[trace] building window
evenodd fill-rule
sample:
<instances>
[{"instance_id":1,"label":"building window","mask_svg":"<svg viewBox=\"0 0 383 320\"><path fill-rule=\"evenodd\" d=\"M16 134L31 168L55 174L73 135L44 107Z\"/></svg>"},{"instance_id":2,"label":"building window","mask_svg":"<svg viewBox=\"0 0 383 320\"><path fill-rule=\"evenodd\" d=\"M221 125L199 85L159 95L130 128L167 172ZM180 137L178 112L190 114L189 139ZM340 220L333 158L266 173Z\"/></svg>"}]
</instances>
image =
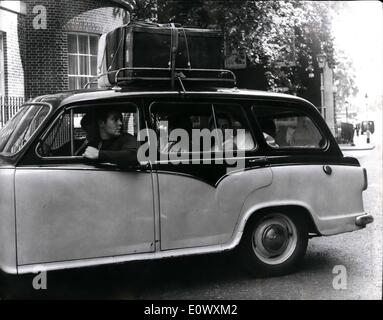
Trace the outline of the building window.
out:
<instances>
[{"instance_id":1,"label":"building window","mask_svg":"<svg viewBox=\"0 0 383 320\"><path fill-rule=\"evenodd\" d=\"M4 96L5 94L5 76L4 57L4 37L3 33L0 32L0 96Z\"/></svg>"},{"instance_id":2,"label":"building window","mask_svg":"<svg viewBox=\"0 0 383 320\"><path fill-rule=\"evenodd\" d=\"M99 35L81 34L72 34L68 34L68 44L69 84L69 88L70 90L83 88L91 79L93 77L97 75L97 52Z\"/></svg>"}]
</instances>

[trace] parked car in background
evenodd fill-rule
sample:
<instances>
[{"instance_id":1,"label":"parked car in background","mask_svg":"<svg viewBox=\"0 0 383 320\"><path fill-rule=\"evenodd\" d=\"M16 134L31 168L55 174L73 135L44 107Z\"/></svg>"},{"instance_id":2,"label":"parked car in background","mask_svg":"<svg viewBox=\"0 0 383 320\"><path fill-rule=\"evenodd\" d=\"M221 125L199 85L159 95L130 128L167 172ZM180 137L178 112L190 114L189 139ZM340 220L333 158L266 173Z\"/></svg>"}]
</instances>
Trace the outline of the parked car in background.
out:
<instances>
[{"instance_id":1,"label":"parked car in background","mask_svg":"<svg viewBox=\"0 0 383 320\"><path fill-rule=\"evenodd\" d=\"M362 135L368 131L366 130L370 131L371 134L373 134L375 130L375 126L374 121L370 120L365 120L367 121L362 121L360 126Z\"/></svg>"}]
</instances>

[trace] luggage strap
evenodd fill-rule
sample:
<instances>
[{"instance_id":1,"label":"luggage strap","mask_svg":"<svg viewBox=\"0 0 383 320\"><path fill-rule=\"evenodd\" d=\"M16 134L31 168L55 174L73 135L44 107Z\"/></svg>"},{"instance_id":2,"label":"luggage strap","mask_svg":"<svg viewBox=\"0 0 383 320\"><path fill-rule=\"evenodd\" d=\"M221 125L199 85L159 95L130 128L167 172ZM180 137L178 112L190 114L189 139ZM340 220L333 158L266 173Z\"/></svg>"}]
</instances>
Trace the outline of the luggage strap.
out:
<instances>
[{"instance_id":1,"label":"luggage strap","mask_svg":"<svg viewBox=\"0 0 383 320\"><path fill-rule=\"evenodd\" d=\"M170 24L171 28L171 54L170 58L171 78L171 88L174 89L175 79L176 54L177 54L179 43L178 34L178 30L173 23Z\"/></svg>"}]
</instances>

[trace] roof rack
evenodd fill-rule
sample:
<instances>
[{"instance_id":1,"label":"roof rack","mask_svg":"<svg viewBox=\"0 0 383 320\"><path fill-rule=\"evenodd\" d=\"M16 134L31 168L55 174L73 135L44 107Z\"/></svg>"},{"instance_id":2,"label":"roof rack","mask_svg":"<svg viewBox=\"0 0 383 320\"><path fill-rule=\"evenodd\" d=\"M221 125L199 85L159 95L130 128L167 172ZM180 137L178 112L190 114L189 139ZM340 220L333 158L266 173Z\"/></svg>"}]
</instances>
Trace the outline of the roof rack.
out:
<instances>
[{"instance_id":1,"label":"roof rack","mask_svg":"<svg viewBox=\"0 0 383 320\"><path fill-rule=\"evenodd\" d=\"M174 89L174 80L177 79L180 83L183 90L184 91L183 81L200 82L210 82L231 84L232 86L236 86L236 76L232 71L224 69L203 69L181 68L163 68L141 67L126 67L115 70L111 70L106 73L101 74L97 76L83 87L85 89L91 84L96 82L100 78L115 73L114 78L114 83L113 90L119 90L123 89L119 85L124 82L130 83L137 80L150 81L170 81L172 89ZM124 73L122 77L120 73Z\"/></svg>"}]
</instances>

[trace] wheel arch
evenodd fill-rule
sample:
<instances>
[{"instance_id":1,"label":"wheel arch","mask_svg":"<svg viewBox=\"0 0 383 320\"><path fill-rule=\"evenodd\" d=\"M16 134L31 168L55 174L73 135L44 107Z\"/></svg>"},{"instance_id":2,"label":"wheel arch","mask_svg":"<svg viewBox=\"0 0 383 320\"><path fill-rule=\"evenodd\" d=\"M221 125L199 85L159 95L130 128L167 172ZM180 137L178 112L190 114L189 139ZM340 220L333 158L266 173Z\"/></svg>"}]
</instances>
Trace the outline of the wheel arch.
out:
<instances>
[{"instance_id":1,"label":"wheel arch","mask_svg":"<svg viewBox=\"0 0 383 320\"><path fill-rule=\"evenodd\" d=\"M321 235L315 223L310 210L306 207L300 204L281 204L277 205L269 205L258 208L251 210L245 219L244 225L241 229L242 233L241 240L243 239L243 235L247 232L253 221L260 216L268 214L268 213L277 212L291 215L293 213L300 214L304 220L307 224L309 234Z\"/></svg>"}]
</instances>

